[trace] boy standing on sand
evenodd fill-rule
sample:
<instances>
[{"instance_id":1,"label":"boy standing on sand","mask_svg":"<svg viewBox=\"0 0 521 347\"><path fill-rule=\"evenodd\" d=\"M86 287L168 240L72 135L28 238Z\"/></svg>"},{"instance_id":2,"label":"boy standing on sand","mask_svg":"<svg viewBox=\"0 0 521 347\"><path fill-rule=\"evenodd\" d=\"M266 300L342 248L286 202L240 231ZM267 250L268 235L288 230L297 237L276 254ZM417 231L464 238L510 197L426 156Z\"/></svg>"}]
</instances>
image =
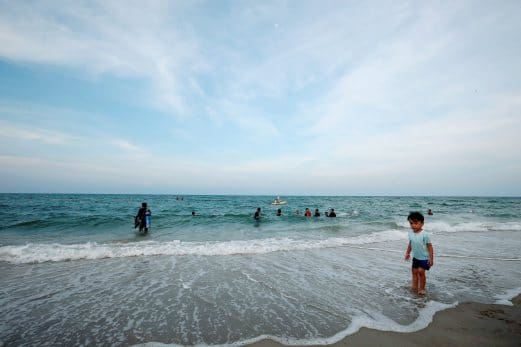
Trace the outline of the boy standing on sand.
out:
<instances>
[{"instance_id":1,"label":"boy standing on sand","mask_svg":"<svg viewBox=\"0 0 521 347\"><path fill-rule=\"evenodd\" d=\"M405 256L405 260L410 260L411 249L413 253L412 268L412 290L418 292L418 295L425 295L426 275L425 271L434 265L434 257L432 244L426 231L422 230L424 223L424 216L419 212L411 212L408 217L408 220L412 230L409 233L409 242Z\"/></svg>"}]
</instances>

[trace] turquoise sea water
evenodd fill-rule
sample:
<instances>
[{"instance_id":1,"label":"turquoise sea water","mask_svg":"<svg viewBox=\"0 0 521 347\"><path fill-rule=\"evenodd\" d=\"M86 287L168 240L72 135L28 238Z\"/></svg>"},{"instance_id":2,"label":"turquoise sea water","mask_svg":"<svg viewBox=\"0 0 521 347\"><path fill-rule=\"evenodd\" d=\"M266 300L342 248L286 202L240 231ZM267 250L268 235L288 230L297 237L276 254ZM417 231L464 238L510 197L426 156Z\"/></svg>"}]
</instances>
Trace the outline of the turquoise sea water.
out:
<instances>
[{"instance_id":1,"label":"turquoise sea water","mask_svg":"<svg viewBox=\"0 0 521 347\"><path fill-rule=\"evenodd\" d=\"M521 198L415 197L282 197L289 204L272 207L273 196L183 196L183 200L167 195L0 194L0 215L4 223L0 228L0 345L46 345L97 344L130 345L148 342L185 345L239 345L267 336L295 345L333 342L363 326L400 331L413 331L425 326L436 311L462 301L495 302L510 298L521 291ZM424 299L410 293L410 263L403 261L408 232L407 213L414 210L422 211L434 210L434 216L426 216L425 228L430 234L435 250L435 265L428 274L427 295ZM152 229L146 236L133 229L133 218L142 201L146 201L152 211ZM307 218L302 215L306 207L320 210L323 216ZM262 221L256 222L252 217L257 206L262 208ZM324 211L334 207L338 218L325 218ZM281 218L274 215L277 208L284 210Z\"/></svg>"}]
</instances>

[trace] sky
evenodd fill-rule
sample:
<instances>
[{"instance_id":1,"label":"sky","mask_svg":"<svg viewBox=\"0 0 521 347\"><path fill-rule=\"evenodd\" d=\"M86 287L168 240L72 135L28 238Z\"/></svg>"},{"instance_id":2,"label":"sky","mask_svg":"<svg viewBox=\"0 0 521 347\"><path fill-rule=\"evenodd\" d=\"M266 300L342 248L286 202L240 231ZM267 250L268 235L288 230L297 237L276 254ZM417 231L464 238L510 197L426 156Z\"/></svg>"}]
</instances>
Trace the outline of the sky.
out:
<instances>
[{"instance_id":1,"label":"sky","mask_svg":"<svg viewBox=\"0 0 521 347\"><path fill-rule=\"evenodd\" d=\"M0 192L69 193L214 194L304 195L422 195L521 196L521 7L518 1L221 1L79 1L0 1Z\"/></svg>"}]
</instances>

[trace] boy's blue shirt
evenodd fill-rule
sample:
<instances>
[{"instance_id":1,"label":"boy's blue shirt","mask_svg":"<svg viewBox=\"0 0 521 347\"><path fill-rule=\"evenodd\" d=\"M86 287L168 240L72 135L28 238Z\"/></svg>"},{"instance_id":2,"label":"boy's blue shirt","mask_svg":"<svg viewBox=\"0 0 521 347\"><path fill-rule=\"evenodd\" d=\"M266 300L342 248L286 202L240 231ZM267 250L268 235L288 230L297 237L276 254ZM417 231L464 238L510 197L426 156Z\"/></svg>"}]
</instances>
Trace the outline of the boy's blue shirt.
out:
<instances>
[{"instance_id":1,"label":"boy's blue shirt","mask_svg":"<svg viewBox=\"0 0 521 347\"><path fill-rule=\"evenodd\" d=\"M416 233L410 229L409 234L409 241L411 242L411 246L413 255L413 257L419 260L429 260L429 253L427 247L426 248L427 243L431 243L428 234L425 230L419 231L421 232Z\"/></svg>"}]
</instances>

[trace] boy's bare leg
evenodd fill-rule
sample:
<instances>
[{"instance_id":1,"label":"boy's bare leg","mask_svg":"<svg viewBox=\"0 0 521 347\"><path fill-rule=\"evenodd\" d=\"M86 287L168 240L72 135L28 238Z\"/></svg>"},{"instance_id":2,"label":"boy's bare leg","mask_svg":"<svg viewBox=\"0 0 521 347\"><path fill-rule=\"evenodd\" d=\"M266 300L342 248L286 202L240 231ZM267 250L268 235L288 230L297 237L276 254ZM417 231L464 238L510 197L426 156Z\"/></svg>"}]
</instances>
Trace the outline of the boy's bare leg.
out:
<instances>
[{"instance_id":1,"label":"boy's bare leg","mask_svg":"<svg viewBox=\"0 0 521 347\"><path fill-rule=\"evenodd\" d=\"M425 269L421 268L418 268L418 275L419 279L418 294L421 295L425 295L426 291L425 292L426 278Z\"/></svg>"},{"instance_id":2,"label":"boy's bare leg","mask_svg":"<svg viewBox=\"0 0 521 347\"><path fill-rule=\"evenodd\" d=\"M411 290L415 292L418 290L418 269L416 268L412 268L412 272L411 270L412 276L412 285Z\"/></svg>"}]
</instances>

